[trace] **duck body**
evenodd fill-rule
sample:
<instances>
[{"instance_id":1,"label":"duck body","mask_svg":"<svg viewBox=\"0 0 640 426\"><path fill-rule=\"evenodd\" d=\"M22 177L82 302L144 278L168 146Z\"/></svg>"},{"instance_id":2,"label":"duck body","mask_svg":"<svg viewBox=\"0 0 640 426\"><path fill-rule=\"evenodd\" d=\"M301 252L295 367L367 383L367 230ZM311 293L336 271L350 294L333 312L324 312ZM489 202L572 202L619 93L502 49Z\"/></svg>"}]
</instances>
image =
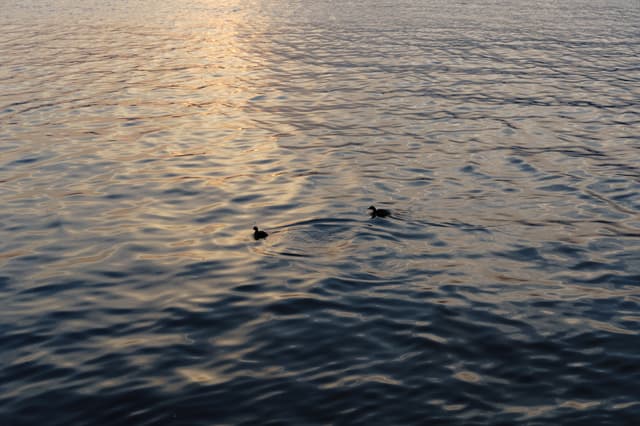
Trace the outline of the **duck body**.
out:
<instances>
[{"instance_id":1,"label":"duck body","mask_svg":"<svg viewBox=\"0 0 640 426\"><path fill-rule=\"evenodd\" d=\"M368 210L371 210L371 216L372 218L379 217L383 217L381 218L387 217L391 215L391 211L384 209L376 209L373 205L368 208Z\"/></svg>"},{"instance_id":2,"label":"duck body","mask_svg":"<svg viewBox=\"0 0 640 426\"><path fill-rule=\"evenodd\" d=\"M254 232L253 236L255 240L263 239L267 237L268 235L268 233L264 231L260 230L259 230L257 226L254 226L253 228Z\"/></svg>"}]
</instances>

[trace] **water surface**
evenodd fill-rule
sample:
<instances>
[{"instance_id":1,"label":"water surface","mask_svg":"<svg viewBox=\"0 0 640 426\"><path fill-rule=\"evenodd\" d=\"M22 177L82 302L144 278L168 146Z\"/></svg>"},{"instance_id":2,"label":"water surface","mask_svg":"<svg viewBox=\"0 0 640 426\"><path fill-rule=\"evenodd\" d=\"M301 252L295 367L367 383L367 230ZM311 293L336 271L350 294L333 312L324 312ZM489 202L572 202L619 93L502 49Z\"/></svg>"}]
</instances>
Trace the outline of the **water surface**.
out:
<instances>
[{"instance_id":1,"label":"water surface","mask_svg":"<svg viewBox=\"0 0 640 426\"><path fill-rule=\"evenodd\" d=\"M213 0L98 2L0 2L0 264L0 425L421 424L630 424L640 422L640 323L640 9L635 1L352 1ZM370 204L393 210L391 219L371 219L365 210ZM271 233L266 240L253 241L251 228L256 224Z\"/></svg>"}]
</instances>

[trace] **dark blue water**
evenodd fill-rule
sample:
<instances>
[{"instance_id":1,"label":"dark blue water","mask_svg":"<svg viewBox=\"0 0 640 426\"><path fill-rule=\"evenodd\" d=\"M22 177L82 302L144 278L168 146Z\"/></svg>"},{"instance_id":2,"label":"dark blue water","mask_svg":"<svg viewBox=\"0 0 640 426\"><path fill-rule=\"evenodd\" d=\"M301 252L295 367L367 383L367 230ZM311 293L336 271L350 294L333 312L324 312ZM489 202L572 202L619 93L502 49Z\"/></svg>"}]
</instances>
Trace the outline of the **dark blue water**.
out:
<instances>
[{"instance_id":1,"label":"dark blue water","mask_svg":"<svg viewBox=\"0 0 640 426\"><path fill-rule=\"evenodd\" d=\"M229 424L640 425L640 8L637 1L342 1L214 0L99 2L0 2L0 328L0 425L225 425ZM370 218L367 206L391 209L391 218ZM252 239L255 224L270 234L264 241Z\"/></svg>"}]
</instances>

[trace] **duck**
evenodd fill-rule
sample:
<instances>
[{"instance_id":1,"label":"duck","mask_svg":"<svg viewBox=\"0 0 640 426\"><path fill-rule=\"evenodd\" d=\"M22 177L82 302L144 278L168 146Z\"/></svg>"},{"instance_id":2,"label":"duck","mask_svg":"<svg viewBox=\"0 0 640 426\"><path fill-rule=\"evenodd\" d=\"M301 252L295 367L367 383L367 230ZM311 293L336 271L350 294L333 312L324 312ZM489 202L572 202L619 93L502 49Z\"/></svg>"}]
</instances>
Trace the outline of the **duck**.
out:
<instances>
[{"instance_id":1,"label":"duck","mask_svg":"<svg viewBox=\"0 0 640 426\"><path fill-rule=\"evenodd\" d=\"M379 217L386 217L391 215L391 211L384 209L376 209L373 205L368 208L368 210L372 210L371 215L372 218Z\"/></svg>"},{"instance_id":2,"label":"duck","mask_svg":"<svg viewBox=\"0 0 640 426\"><path fill-rule=\"evenodd\" d=\"M267 237L268 235L268 233L262 230L259 230L257 226L254 226L253 228L254 232L253 236L255 240L263 239Z\"/></svg>"}]
</instances>

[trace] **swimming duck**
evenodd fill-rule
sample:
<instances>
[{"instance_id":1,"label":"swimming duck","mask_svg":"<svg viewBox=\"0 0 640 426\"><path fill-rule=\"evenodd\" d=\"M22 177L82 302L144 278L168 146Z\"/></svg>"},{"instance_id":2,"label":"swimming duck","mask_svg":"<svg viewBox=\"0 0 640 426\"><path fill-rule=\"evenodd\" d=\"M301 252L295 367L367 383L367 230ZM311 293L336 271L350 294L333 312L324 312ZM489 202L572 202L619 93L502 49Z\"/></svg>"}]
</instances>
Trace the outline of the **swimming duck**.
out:
<instances>
[{"instance_id":1,"label":"swimming duck","mask_svg":"<svg viewBox=\"0 0 640 426\"><path fill-rule=\"evenodd\" d=\"M372 218L379 217L386 217L391 215L391 211L384 209L376 209L373 205L368 208L368 210L372 210L371 215Z\"/></svg>"},{"instance_id":2,"label":"swimming duck","mask_svg":"<svg viewBox=\"0 0 640 426\"><path fill-rule=\"evenodd\" d=\"M254 226L253 228L254 232L253 236L255 240L263 239L267 237L268 235L268 233L264 231L260 230L259 230L257 226Z\"/></svg>"}]
</instances>

